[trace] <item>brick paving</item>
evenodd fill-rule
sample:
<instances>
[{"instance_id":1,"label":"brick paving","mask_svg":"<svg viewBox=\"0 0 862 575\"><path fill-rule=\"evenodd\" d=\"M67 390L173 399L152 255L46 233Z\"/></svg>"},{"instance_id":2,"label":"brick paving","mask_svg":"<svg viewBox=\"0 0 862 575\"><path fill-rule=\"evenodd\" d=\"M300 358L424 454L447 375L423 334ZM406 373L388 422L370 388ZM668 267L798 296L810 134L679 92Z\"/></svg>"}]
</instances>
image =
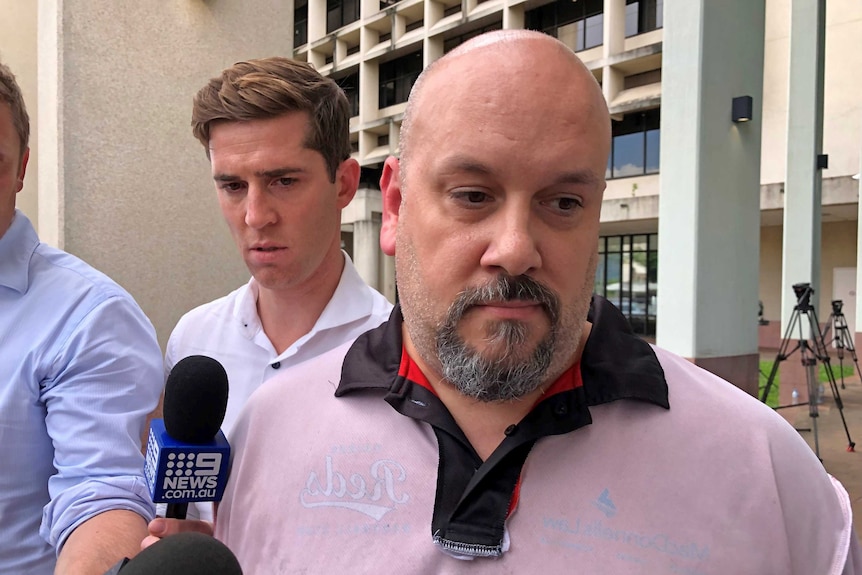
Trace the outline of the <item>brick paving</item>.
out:
<instances>
[{"instance_id":1,"label":"brick paving","mask_svg":"<svg viewBox=\"0 0 862 575\"><path fill-rule=\"evenodd\" d=\"M847 452L848 441L840 413L828 384L825 388L824 401L818 405L818 438L820 457L827 471L842 482L850 495L854 518L854 524L857 534L862 538L862 387L857 373L853 376L845 379L845 389L841 389L840 379L837 383L838 395L843 402L843 413L851 439L855 442L857 451ZM814 451L815 445L812 420L809 416L808 404L780 410L781 414L798 429Z\"/></svg>"}]
</instances>

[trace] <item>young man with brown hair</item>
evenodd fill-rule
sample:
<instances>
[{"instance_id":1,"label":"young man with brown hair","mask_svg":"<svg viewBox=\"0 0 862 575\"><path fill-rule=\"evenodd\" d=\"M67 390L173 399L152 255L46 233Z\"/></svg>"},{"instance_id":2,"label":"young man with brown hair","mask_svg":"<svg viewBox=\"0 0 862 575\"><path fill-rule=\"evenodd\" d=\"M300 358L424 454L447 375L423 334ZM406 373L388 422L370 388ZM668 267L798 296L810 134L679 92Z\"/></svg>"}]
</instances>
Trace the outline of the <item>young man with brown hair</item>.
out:
<instances>
[{"instance_id":1,"label":"young man with brown hair","mask_svg":"<svg viewBox=\"0 0 862 575\"><path fill-rule=\"evenodd\" d=\"M226 367L230 390L223 430L229 435L234 422L249 396L269 377L348 342L386 320L392 306L383 296L365 284L341 246L341 210L352 200L359 182L360 166L350 155L349 128L350 111L346 97L335 82L318 74L310 65L276 57L237 63L209 82L194 98L192 117L193 133L204 146L211 165L219 206L252 277L248 283L228 295L190 311L179 321L166 347L167 370L185 356L197 354L213 357ZM202 518L209 519L208 506L197 506Z\"/></svg>"}]
</instances>

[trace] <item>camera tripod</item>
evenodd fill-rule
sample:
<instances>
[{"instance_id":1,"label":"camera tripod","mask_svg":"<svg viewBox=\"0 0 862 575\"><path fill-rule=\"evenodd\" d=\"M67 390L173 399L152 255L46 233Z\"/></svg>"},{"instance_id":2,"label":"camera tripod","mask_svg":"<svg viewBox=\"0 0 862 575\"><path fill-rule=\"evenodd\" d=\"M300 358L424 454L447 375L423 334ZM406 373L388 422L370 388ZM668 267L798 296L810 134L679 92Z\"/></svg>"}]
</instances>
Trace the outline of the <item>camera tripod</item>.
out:
<instances>
[{"instance_id":1,"label":"camera tripod","mask_svg":"<svg viewBox=\"0 0 862 575\"><path fill-rule=\"evenodd\" d=\"M833 333L833 337L832 341L839 361L839 368L841 380L841 389L845 389L843 364L845 348L849 353L862 382L862 371L859 366L858 360L850 331L845 316L842 311L843 305L843 300L833 300L831 303L832 307L832 311L824 329L822 336L825 342L827 335L831 329Z\"/></svg>"},{"instance_id":2,"label":"camera tripod","mask_svg":"<svg viewBox=\"0 0 862 575\"><path fill-rule=\"evenodd\" d=\"M831 367L828 353L815 311L810 301L813 291L809 283L793 284L793 289L797 298L797 302L785 332L762 395L761 401L765 402L777 374L780 363L799 350L801 356L802 364L805 369L808 395L809 416L812 422L815 451L816 455L820 460L818 428L820 393L816 367L818 360L823 363L835 403L838 409L848 442L847 452L855 452L855 444L851 439L843 411L843 405ZM810 339L803 337L803 315L808 323ZM796 345L788 351L793 338L794 330L798 326L798 334ZM798 406L794 403L774 408L779 409Z\"/></svg>"}]
</instances>

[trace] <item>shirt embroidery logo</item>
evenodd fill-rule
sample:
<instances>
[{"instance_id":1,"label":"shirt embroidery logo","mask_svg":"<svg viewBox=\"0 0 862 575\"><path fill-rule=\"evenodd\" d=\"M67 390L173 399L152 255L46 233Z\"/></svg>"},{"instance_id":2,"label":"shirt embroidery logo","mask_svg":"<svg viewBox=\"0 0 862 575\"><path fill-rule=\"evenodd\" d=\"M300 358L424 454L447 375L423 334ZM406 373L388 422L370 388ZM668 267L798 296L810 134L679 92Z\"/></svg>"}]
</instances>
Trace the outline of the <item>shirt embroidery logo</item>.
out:
<instances>
[{"instance_id":1,"label":"shirt embroidery logo","mask_svg":"<svg viewBox=\"0 0 862 575\"><path fill-rule=\"evenodd\" d=\"M610 496L609 491L606 487L599 497L593 502L596 507L605 514L608 519L616 515L617 511L616 507Z\"/></svg>"},{"instance_id":2,"label":"shirt embroidery logo","mask_svg":"<svg viewBox=\"0 0 862 575\"><path fill-rule=\"evenodd\" d=\"M309 475L305 487L300 494L301 505L306 508L328 507L354 510L378 521L398 505L407 503L410 496L401 489L407 478L406 471L402 465L394 460L384 459L377 460L372 463L367 476L353 472L349 476L334 469L332 456L327 455L323 477L313 470Z\"/></svg>"}]
</instances>

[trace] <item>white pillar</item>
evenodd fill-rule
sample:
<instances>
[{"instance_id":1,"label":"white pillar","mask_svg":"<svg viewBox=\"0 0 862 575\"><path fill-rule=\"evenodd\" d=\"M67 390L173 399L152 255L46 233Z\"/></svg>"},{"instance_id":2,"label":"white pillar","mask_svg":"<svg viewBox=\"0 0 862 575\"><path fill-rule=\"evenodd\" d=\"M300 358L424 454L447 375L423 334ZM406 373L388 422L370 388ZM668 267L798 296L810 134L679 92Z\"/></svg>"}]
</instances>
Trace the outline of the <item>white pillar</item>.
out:
<instances>
[{"instance_id":1,"label":"white pillar","mask_svg":"<svg viewBox=\"0 0 862 575\"><path fill-rule=\"evenodd\" d=\"M785 333L797 301L791 285L804 282L810 283L816 292L810 301L816 309L820 296L821 207L821 189L822 175L816 164L817 156L822 153L823 126L823 103L825 20L825 0L792 0L791 16L786 179L784 190L784 209L781 300L782 304L782 334ZM809 337L808 329L803 329L802 337Z\"/></svg>"},{"instance_id":2,"label":"white pillar","mask_svg":"<svg viewBox=\"0 0 862 575\"><path fill-rule=\"evenodd\" d=\"M381 290L379 278L380 272L380 252L379 239L381 223L378 218L373 219L356 221L353 225L354 264L359 274L366 283L376 289Z\"/></svg>"},{"instance_id":3,"label":"white pillar","mask_svg":"<svg viewBox=\"0 0 862 575\"><path fill-rule=\"evenodd\" d=\"M664 5L663 78L661 131L657 343L714 372L753 394L757 392L758 347L757 314L759 273L761 106L762 97L765 13L765 0L667 0ZM732 99L738 96L752 96L754 114L750 122L735 124L731 118Z\"/></svg>"}]
</instances>

